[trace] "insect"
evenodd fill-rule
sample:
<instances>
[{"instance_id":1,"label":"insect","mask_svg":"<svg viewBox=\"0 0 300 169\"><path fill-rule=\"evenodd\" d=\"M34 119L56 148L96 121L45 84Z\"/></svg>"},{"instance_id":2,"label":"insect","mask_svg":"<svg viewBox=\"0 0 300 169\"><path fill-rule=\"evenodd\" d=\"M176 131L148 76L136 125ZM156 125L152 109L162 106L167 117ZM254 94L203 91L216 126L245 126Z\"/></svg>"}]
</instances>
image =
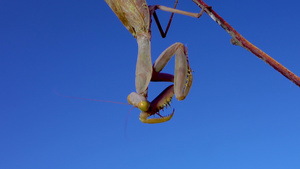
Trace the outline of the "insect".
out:
<instances>
[{"instance_id":1,"label":"insect","mask_svg":"<svg viewBox=\"0 0 300 169\"><path fill-rule=\"evenodd\" d=\"M165 6L159 5L148 6L145 0L105 0L106 2L123 24L137 40L138 46L138 56L136 66L135 84L136 92L131 92L127 98L129 103L135 107L138 107L141 111L139 118L142 123L160 123L165 122L171 119L174 113L174 109L171 115L165 116L160 115L159 111L169 105L174 93L178 101L179 100L183 100L188 94L192 85L193 77L191 73L192 72L188 60L187 49L183 44L178 42L172 45L162 52L153 65L151 59L151 16L153 16L163 38L166 36L168 30L174 13L185 15L198 18L203 14L203 8L200 13L192 13L175 9L178 1L176 0L174 8L170 8ZM147 100L149 81L158 81L171 82L175 83L168 87L151 102ZM162 29L155 11L158 9L172 13L167 27L165 33ZM175 55L175 71L174 75L160 72L166 65L173 55ZM157 114L160 118L147 118L150 116Z\"/></svg>"}]
</instances>

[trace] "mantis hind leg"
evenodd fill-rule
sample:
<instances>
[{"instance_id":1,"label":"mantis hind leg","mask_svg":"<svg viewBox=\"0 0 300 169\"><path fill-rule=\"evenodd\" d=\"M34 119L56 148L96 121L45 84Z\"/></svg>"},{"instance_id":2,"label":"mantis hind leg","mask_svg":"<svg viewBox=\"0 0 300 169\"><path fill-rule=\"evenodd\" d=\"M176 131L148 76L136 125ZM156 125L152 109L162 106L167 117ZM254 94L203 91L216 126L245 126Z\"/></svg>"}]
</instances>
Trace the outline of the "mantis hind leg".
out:
<instances>
[{"instance_id":1,"label":"mantis hind leg","mask_svg":"<svg viewBox=\"0 0 300 169\"><path fill-rule=\"evenodd\" d=\"M177 99L178 100L183 100L188 94L192 84L193 78L192 76L187 53L187 48L181 43L177 42L169 47L164 51L161 54L157 59L153 65L153 73L151 81L165 81L174 82L174 92ZM174 76L170 74L164 73L160 73L169 61L175 54L175 65Z\"/></svg>"}]
</instances>

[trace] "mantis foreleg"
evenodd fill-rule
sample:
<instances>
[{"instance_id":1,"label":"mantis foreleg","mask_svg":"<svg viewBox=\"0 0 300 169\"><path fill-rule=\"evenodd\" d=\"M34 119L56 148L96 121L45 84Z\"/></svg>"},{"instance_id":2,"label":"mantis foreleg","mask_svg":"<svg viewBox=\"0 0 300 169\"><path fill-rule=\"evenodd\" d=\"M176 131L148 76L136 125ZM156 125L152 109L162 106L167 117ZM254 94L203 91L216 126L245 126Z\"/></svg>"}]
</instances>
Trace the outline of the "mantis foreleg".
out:
<instances>
[{"instance_id":1,"label":"mantis foreleg","mask_svg":"<svg viewBox=\"0 0 300 169\"><path fill-rule=\"evenodd\" d=\"M188 94L191 87L193 78L191 72L191 71L188 60L187 50L183 44L178 42L169 47L164 51L161 54L157 59L153 65L153 70L152 81L168 81L172 80L172 75L164 73L160 73L160 72L166 65L173 55L175 55L175 68L173 81L174 83L174 92L177 99L178 100L184 100L187 95Z\"/></svg>"}]
</instances>

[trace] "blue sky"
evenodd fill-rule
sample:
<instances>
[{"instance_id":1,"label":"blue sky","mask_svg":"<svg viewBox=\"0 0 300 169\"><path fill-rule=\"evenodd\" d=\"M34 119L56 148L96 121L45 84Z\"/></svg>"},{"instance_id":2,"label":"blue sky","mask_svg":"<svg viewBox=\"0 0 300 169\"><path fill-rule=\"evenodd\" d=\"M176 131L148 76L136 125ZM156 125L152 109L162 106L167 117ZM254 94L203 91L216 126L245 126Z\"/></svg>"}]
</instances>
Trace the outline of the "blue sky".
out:
<instances>
[{"instance_id":1,"label":"blue sky","mask_svg":"<svg viewBox=\"0 0 300 169\"><path fill-rule=\"evenodd\" d=\"M182 102L174 100L172 105L176 113L170 122L152 125L141 123L138 119L139 113L137 109L132 110L129 117L125 135L125 122L130 106L66 98L56 95L52 90L71 96L125 102L128 94L135 90L134 82L137 51L136 41L125 28L103 0L80 1L74 0L30 1L11 0L0 2L0 75L1 79L0 108L0 168L11 169L42 169L121 168L202 168L208 169L300 168L300 109L299 105L300 91L298 87L255 56L244 49L230 44L230 36L206 14L199 19L175 15L167 38L162 40L154 22L152 26L152 61L156 59L162 51L175 42L181 42L188 47L191 67L194 71L194 82L188 97ZM300 75L300 37L299 2L295 0L277 1L263 1L259 0L245 1L232 0L224 1L205 1L244 37L295 73ZM169 84L165 83L149 83L149 100L153 99ZM200 10L191 0L185 1L181 0L176 8L196 12ZM160 4L173 7L174 1L149 0L147 4ZM162 25L166 25L170 13L158 11ZM174 70L174 59L164 69L171 74Z\"/></svg>"}]
</instances>

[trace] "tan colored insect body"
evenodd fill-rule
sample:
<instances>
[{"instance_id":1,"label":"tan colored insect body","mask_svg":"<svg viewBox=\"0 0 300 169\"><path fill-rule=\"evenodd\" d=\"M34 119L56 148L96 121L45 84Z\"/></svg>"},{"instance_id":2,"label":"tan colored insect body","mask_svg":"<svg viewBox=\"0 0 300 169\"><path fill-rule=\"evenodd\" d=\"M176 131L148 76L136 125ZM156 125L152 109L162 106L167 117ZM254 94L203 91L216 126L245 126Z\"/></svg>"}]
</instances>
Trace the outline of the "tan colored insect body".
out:
<instances>
[{"instance_id":1,"label":"tan colored insect body","mask_svg":"<svg viewBox=\"0 0 300 169\"><path fill-rule=\"evenodd\" d=\"M164 51L161 54L152 66L151 55L151 16L153 15L156 22L163 37L165 36L170 25L173 13L177 13L199 18L202 14L203 10L199 13L192 13L183 11L159 5L148 6L145 0L105 0L106 2L118 17L123 24L137 40L138 46L138 57L136 67L136 75L135 80L136 92L132 92L128 97L128 102L142 111L140 115L140 120L145 123L159 123L167 121L171 119L175 111L169 116L164 117L159 114L159 110L160 110L169 105L174 93L178 100L183 100L188 95L193 79L189 65L186 47L181 43L176 43L172 45ZM147 99L148 86L151 81L164 81L173 82L174 86L172 85L167 88L157 97L150 103ZM166 32L162 30L155 12L156 9L160 9L165 11L172 12L172 14ZM175 71L174 75L163 73L161 71L174 54L175 56ZM155 114L161 116L158 118L147 119L148 117ZM177 1L176 2L174 8L176 7Z\"/></svg>"}]
</instances>

